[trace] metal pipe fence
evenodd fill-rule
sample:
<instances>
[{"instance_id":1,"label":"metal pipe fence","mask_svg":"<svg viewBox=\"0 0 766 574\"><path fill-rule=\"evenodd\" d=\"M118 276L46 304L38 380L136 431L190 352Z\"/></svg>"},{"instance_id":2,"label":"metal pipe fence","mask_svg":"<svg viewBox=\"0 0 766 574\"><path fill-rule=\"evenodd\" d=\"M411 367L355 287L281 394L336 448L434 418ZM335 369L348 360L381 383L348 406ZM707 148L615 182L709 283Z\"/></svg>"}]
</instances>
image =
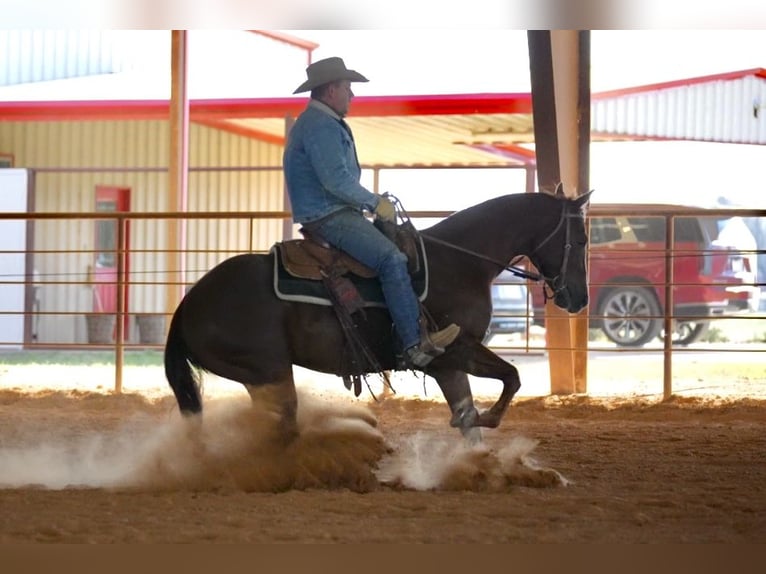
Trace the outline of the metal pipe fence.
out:
<instances>
[{"instance_id":1,"label":"metal pipe fence","mask_svg":"<svg viewBox=\"0 0 766 574\"><path fill-rule=\"evenodd\" d=\"M135 349L163 349L165 328L174 309L166 301L179 301L186 289L210 268L227 257L246 251L252 251L257 227L270 219L290 223L290 213L282 211L239 212L216 211L179 213L97 212L66 212L0 213L0 230L12 221L24 221L31 230L43 222L54 222L68 228L81 228L80 235L85 238L97 220L111 222L116 232L112 255L115 266L113 275L97 284L92 270L81 271L83 261L93 261L100 251L92 244L75 248L62 242L62 249L34 249L34 241L28 241L27 248L0 250L0 260L21 265L0 265L0 290L14 294L0 303L0 336L0 350L71 349L111 349L114 354L114 390L118 393L122 391L125 352ZM659 217L664 224L664 246L645 250L641 254L663 257L663 278L660 286L665 300L661 315L646 315L662 321L664 333L671 333L679 321L699 319L698 315L686 315L674 309L674 288L695 284L674 278L674 261L683 256L703 256L713 251L688 253L676 248L674 237L677 218L694 216L766 218L766 210L722 209L699 210L670 207L615 207L593 206L587 217ZM134 222L171 221L195 222L212 220L241 223L247 231L234 241L222 242L215 236L195 238L195 246L172 250L160 246L135 248L128 230ZM667 397L673 393L673 355L689 350L674 345L671 337L665 336L662 343L663 369L663 394ZM90 296L82 297L80 292L96 293L99 286L114 291L114 306L108 310L89 308ZM97 342L84 337L73 324L94 323L97 318L106 319L107 337ZM503 353L532 353L548 348L532 342L529 327L524 337L514 344L496 347ZM148 342L137 337L139 315L148 326L152 318L160 320L159 336ZM451 215L452 211L411 211L408 215L414 220L437 220ZM711 344L705 347L705 352L743 352L741 348ZM136 298L155 301L154 308L136 313ZM609 319L592 307L587 316L592 323ZM531 296L526 309L527 326L531 327L535 319ZM756 320L766 319L761 310L736 316ZM181 262L180 268L157 267L159 261ZM763 258L764 250L754 249L740 254ZM627 350L618 346L599 349L617 353ZM39 300L42 289L55 304ZM757 288L764 286L763 277L747 286ZM657 354L658 348L628 350ZM763 345L749 352L766 353ZM153 239L144 237L144 244L151 244ZM589 350L596 347L591 341Z\"/></svg>"}]
</instances>

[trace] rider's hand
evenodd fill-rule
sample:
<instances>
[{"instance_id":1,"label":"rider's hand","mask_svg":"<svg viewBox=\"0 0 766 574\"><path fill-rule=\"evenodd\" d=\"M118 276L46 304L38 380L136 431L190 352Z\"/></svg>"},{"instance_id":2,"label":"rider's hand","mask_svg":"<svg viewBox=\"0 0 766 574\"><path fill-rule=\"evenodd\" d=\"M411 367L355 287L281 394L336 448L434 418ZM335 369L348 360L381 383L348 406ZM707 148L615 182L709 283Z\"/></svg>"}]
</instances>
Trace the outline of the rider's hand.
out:
<instances>
[{"instance_id":1,"label":"rider's hand","mask_svg":"<svg viewBox=\"0 0 766 574\"><path fill-rule=\"evenodd\" d=\"M383 221L395 222L396 218L396 210L394 204L389 200L381 196L377 205L374 212L377 217Z\"/></svg>"}]
</instances>

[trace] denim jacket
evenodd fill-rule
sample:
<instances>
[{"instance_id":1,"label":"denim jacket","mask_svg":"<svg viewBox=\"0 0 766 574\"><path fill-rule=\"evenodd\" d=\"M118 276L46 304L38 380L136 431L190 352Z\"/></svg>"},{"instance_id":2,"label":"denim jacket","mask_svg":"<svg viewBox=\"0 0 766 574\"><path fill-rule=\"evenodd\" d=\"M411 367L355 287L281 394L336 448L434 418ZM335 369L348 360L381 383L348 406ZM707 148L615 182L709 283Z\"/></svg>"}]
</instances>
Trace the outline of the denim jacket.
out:
<instances>
[{"instance_id":1,"label":"denim jacket","mask_svg":"<svg viewBox=\"0 0 766 574\"><path fill-rule=\"evenodd\" d=\"M290 130L283 158L283 168L294 221L298 223L308 223L322 218L341 209L350 207L357 210L373 211L380 198L360 184L361 169L357 158L355 144L350 132L341 124L341 118L330 108L317 100L311 100Z\"/></svg>"}]
</instances>

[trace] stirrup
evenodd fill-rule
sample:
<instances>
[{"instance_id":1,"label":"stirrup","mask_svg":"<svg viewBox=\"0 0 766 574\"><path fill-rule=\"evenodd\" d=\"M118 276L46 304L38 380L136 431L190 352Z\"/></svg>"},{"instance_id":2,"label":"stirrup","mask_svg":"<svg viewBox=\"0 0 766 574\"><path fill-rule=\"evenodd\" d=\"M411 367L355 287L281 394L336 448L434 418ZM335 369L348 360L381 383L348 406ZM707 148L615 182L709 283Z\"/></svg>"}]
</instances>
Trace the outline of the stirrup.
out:
<instances>
[{"instance_id":1,"label":"stirrup","mask_svg":"<svg viewBox=\"0 0 766 574\"><path fill-rule=\"evenodd\" d=\"M462 328L453 323L438 331L429 333L425 332L421 338L420 349L428 353L436 351L440 354L456 339Z\"/></svg>"},{"instance_id":2,"label":"stirrup","mask_svg":"<svg viewBox=\"0 0 766 574\"><path fill-rule=\"evenodd\" d=\"M427 353L420 349L420 345L416 345L409 348L405 351L405 361L411 366L423 368L429 364L437 355L434 355Z\"/></svg>"},{"instance_id":3,"label":"stirrup","mask_svg":"<svg viewBox=\"0 0 766 574\"><path fill-rule=\"evenodd\" d=\"M453 323L441 330L431 333L423 330L420 343L405 350L406 359L411 364L418 367L424 367L430 363L434 358L444 353L446 349L457 337L461 330L459 326Z\"/></svg>"}]
</instances>

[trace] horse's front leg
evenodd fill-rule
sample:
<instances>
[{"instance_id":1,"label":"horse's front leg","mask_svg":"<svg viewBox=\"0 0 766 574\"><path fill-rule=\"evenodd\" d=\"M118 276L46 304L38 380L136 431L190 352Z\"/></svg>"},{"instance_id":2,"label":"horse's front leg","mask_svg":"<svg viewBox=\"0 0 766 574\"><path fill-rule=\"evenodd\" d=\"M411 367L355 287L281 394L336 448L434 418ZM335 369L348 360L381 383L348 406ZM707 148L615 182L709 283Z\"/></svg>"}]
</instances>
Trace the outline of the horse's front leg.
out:
<instances>
[{"instance_id":1,"label":"horse's front leg","mask_svg":"<svg viewBox=\"0 0 766 574\"><path fill-rule=\"evenodd\" d=\"M479 415L476 425L495 428L499 425L509 406L511 401L520 388L520 379L517 368L501 358L487 348L477 343L473 348L473 352L466 368L468 373L478 377L499 379L504 386L498 399L490 408Z\"/></svg>"},{"instance_id":2,"label":"horse's front leg","mask_svg":"<svg viewBox=\"0 0 766 574\"><path fill-rule=\"evenodd\" d=\"M428 374L435 378L450 408L452 415L450 422L450 426L458 428L466 439L472 443L481 441L481 432L477 423L479 417L479 413L474 404L468 376L463 371L449 370L430 370Z\"/></svg>"},{"instance_id":3,"label":"horse's front leg","mask_svg":"<svg viewBox=\"0 0 766 574\"><path fill-rule=\"evenodd\" d=\"M453 411L453 423L457 414L460 421L459 425L461 429L468 423L478 427L496 428L500 423L512 399L520 387L520 379L516 368L479 343L465 342L461 346L433 361L435 367L427 373L436 379ZM485 378L499 379L504 384L499 398L491 408L479 414L474 407L467 374Z\"/></svg>"}]
</instances>

